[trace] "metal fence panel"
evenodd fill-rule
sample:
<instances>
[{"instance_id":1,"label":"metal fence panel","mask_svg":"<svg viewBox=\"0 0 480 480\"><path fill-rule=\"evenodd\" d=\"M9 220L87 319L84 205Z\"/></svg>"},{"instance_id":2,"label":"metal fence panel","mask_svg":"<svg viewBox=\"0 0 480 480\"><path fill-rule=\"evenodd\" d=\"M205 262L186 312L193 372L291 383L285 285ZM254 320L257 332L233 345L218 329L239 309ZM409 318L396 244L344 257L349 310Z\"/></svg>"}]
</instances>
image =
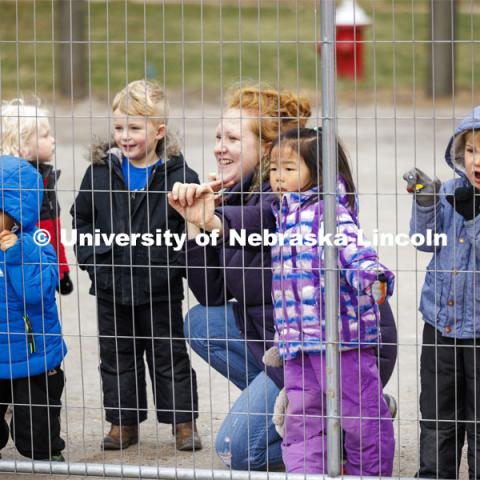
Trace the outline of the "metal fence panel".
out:
<instances>
[{"instance_id":1,"label":"metal fence panel","mask_svg":"<svg viewBox=\"0 0 480 480\"><path fill-rule=\"evenodd\" d=\"M477 477L477 213L474 187L480 189L477 133L480 112L476 109L451 150L446 149L459 124L477 106L478 32L479 6L472 0L337 0L197 0L0 0L0 98L2 102L0 152L29 159L44 177L32 187L32 173L18 173L16 165L0 157L1 207L17 224L1 223L23 240L13 249L0 231L0 262L0 412L8 423L0 427L0 471L7 479L27 474L144 478L298 478L341 475L410 478L417 474L438 478ZM303 245L272 250L267 236L249 237L250 245L231 245L234 234L272 234L278 228L327 234L346 227L348 235L356 235L357 224L395 278L394 294L379 309L373 307L366 259L356 258L370 246L362 243L354 255L343 244L316 249ZM318 187L303 208L316 204L320 220L282 223L284 211L274 217L271 203L289 196L266 190L259 178L279 186L289 170L275 176L285 158L302 156L301 134L320 141L316 169L307 171ZM275 314L284 339L302 329L298 376L268 369L260 360L273 342ZM273 410L283 378L291 385L298 379L287 413L275 416L302 431L291 443L301 451L295 457L275 432ZM55 380L53 359L66 353L58 343L56 353L42 353L62 337L69 351L61 363L65 375L60 422L65 448L53 447L55 411ZM394 414L394 465L373 476L365 442L378 437L372 458L388 461L389 444L381 412L387 399ZM175 208L173 181L196 182L195 173L216 192L190 189L189 201L200 209ZM196 423L202 448L180 451L173 425ZM145 86L118 103L117 94L140 78L155 82L168 94L169 110ZM52 264L41 234L33 239L32 208L51 241L62 239L66 251ZM112 423L140 430L122 428L122 440L132 433L133 444L117 451L100 448ZM342 197L337 176L343 147L348 154L355 192ZM360 414L347 413L346 391L363 391L367 374L379 383L373 399L362 395L351 402ZM439 191L423 177L407 186L402 175L414 166L443 182ZM417 245L427 229L448 235L440 248ZM362 356L369 345L376 354L378 368L364 374ZM290 127L297 131L284 151L272 142ZM80 233L90 233L97 246L79 248ZM61 277L68 266L73 289L68 295L54 291L70 287ZM54 154L42 158L42 144L52 145L46 124L54 138ZM308 349L325 351L327 365L311 366L321 355ZM131 240L135 234L150 234L150 245ZM300 194L303 170L298 170L294 191ZM196 214L195 225L187 225L181 214ZM221 226L221 240L205 234ZM315 321L327 317L324 333ZM57 308L62 334L54 328ZM25 111L16 97L33 107ZM317 133L301 133L305 124ZM179 151L194 173L183 166ZM63 173L55 177L45 165ZM131 170L149 164L153 170ZM353 367L352 350L360 360ZM49 401L42 397L49 383ZM25 457L33 447L35 460ZM345 341L348 328L354 343Z\"/></svg>"}]
</instances>

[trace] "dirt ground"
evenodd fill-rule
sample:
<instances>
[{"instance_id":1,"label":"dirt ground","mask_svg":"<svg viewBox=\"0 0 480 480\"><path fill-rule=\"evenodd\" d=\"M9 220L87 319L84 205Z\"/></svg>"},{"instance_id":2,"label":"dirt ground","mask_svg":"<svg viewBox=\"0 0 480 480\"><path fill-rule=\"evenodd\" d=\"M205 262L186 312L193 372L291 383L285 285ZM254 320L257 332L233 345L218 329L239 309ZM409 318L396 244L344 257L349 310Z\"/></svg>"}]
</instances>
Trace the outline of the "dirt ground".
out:
<instances>
[{"instance_id":1,"label":"dirt ground","mask_svg":"<svg viewBox=\"0 0 480 480\"><path fill-rule=\"evenodd\" d=\"M199 382L200 418L198 424L205 449L194 454L176 452L169 426L156 424L152 403L150 418L142 425L140 444L120 453L99 451L100 442L107 429L103 416L98 367L97 329L94 297L88 295L89 281L87 275L76 267L73 252L69 247L68 252L75 289L73 295L58 299L65 337L69 350L65 363L67 381L64 402L62 431L67 443L65 455L70 462L139 464L174 467L223 468L212 448L216 432L229 407L238 395L238 390L192 353L192 358ZM436 109L421 107L385 105L355 107L350 104L342 104L340 99L338 111L339 134L349 151L360 197L362 226L368 237L375 228L382 232L400 233L408 231L411 202L401 179L402 173L414 165L442 179L451 178L452 172L443 161L445 148L457 119L470 110L468 103L454 108L446 106ZM426 264L431 255L416 252L412 246L378 247L382 261L397 273L396 290L391 302L398 326L399 348L397 367L386 390L398 399L399 409L395 424L397 445L394 476L413 476L418 464L419 414L418 407L419 385L419 357L422 322L417 310ZM57 138L56 164L63 171L59 183L63 227L67 229L72 225L69 210L87 165L84 155L93 135L105 138L109 132L108 109L104 104L84 102L71 109L67 104L55 108L54 128ZM214 167L212 151L215 126L221 111L214 105L203 105L196 99L185 98L185 103L180 99L173 105L171 123L177 127L185 146L184 151L188 163L204 178ZM2 453L4 460L21 459L10 442ZM185 311L197 302L190 294L184 304ZM24 476L3 474L2 479L18 479ZM318 115L309 125L321 124Z\"/></svg>"}]
</instances>

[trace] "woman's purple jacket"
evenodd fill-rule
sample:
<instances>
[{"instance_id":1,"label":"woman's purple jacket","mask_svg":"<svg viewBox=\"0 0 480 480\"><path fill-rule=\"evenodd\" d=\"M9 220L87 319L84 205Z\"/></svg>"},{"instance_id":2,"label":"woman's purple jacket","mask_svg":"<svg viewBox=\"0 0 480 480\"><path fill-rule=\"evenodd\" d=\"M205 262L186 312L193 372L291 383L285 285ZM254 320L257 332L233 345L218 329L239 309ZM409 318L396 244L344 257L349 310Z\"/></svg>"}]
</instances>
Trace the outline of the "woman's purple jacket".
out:
<instances>
[{"instance_id":1,"label":"woman's purple jacket","mask_svg":"<svg viewBox=\"0 0 480 480\"><path fill-rule=\"evenodd\" d=\"M239 230L243 228L249 233L259 233L265 229L272 232L276 231L275 218L272 211L272 204L275 199L268 182L264 182L261 193L249 194L253 173L230 190L224 198L223 206L215 212L223 219L224 233L223 242L216 246L199 247L194 240L187 241L186 254L187 280L190 288L201 305L208 306L221 306L233 299L233 308L237 324L242 334L246 338L249 349L261 367L264 352L274 344L274 323L273 319L271 254L269 247L228 247L229 234L231 229ZM396 327L389 303L385 302L380 306L382 341L388 345L383 345L380 350L380 372L383 385L388 381L394 368L396 360ZM279 388L283 388L283 370L279 368L266 367L267 374L276 383Z\"/></svg>"},{"instance_id":2,"label":"woman's purple jacket","mask_svg":"<svg viewBox=\"0 0 480 480\"><path fill-rule=\"evenodd\" d=\"M274 197L268 182L264 182L261 193L250 194L248 190L251 184L253 173L233 188L224 199L223 206L215 212L222 218L224 229L223 241L216 247L199 247L194 240L187 242L186 254L187 276L188 284L198 301L205 306L215 306L224 305L229 300L234 299L233 306L236 322L250 350L261 367L264 352L273 345L274 329L271 293L272 285L271 258L269 247L228 247L229 232L232 228L238 231L245 229L247 235L265 230L275 232L275 221L271 207ZM267 367L267 374L279 387L283 386L283 369Z\"/></svg>"}]
</instances>

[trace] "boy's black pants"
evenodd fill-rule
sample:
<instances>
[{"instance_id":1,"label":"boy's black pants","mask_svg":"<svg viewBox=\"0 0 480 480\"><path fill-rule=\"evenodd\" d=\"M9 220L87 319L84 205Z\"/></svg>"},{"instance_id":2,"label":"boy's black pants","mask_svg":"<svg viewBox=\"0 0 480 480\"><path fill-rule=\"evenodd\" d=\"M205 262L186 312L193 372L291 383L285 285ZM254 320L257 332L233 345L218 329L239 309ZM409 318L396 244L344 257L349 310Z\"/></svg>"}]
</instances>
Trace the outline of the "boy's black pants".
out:
<instances>
[{"instance_id":1,"label":"boy's black pants","mask_svg":"<svg viewBox=\"0 0 480 480\"><path fill-rule=\"evenodd\" d=\"M64 373L59 367L49 372L31 377L8 380L0 380L0 449L4 447L8 441L9 431L8 426L4 419L8 406L12 405L13 414L10 424L10 433L17 449L21 455L37 460L47 460L54 456L59 455L65 447L65 442L60 436L60 421L61 397L64 386Z\"/></svg>"},{"instance_id":2,"label":"boy's black pants","mask_svg":"<svg viewBox=\"0 0 480 480\"><path fill-rule=\"evenodd\" d=\"M181 303L156 302L151 305L129 306L117 304L97 298L97 305L100 340L100 366L106 414L106 420L115 425L135 425L147 419L147 406L144 355L145 354L153 389L158 422L174 424L188 422L198 417L198 405L196 375L191 366L183 333L183 319Z\"/></svg>"},{"instance_id":3,"label":"boy's black pants","mask_svg":"<svg viewBox=\"0 0 480 480\"><path fill-rule=\"evenodd\" d=\"M469 478L480 478L480 375L476 374L480 366L480 339L462 340L444 337L431 325L425 323L421 359L421 387L420 406L422 417L420 443L420 464L419 477L428 478L457 478L466 432L468 444Z\"/></svg>"}]
</instances>

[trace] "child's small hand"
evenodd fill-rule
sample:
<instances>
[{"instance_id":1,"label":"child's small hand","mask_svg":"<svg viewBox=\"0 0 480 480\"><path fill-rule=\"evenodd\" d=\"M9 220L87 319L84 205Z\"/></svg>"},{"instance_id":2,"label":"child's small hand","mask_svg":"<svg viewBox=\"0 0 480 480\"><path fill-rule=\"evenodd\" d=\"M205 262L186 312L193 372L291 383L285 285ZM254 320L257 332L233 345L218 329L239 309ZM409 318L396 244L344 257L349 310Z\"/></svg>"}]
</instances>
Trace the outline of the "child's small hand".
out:
<instances>
[{"instance_id":1,"label":"child's small hand","mask_svg":"<svg viewBox=\"0 0 480 480\"><path fill-rule=\"evenodd\" d=\"M387 298L388 286L387 277L383 273L379 275L377 280L373 283L372 288L372 295L375 301L378 305L382 304Z\"/></svg>"},{"instance_id":2,"label":"child's small hand","mask_svg":"<svg viewBox=\"0 0 480 480\"><path fill-rule=\"evenodd\" d=\"M8 250L10 248L15 245L18 240L18 239L17 235L8 230L3 230L0 234L0 250L4 251L4 252Z\"/></svg>"},{"instance_id":3,"label":"child's small hand","mask_svg":"<svg viewBox=\"0 0 480 480\"><path fill-rule=\"evenodd\" d=\"M418 168L412 168L403 175L403 179L407 182L407 191L414 194L417 204L421 206L428 207L434 205L437 201L437 195L440 189L441 183L439 179L435 177L434 181L426 174Z\"/></svg>"},{"instance_id":4,"label":"child's small hand","mask_svg":"<svg viewBox=\"0 0 480 480\"><path fill-rule=\"evenodd\" d=\"M475 217L480 213L480 200L479 193L472 185L465 187L460 187L455 190L454 195L447 195L446 198L449 203L454 207L457 213L463 216L466 221L472 220Z\"/></svg>"}]
</instances>

